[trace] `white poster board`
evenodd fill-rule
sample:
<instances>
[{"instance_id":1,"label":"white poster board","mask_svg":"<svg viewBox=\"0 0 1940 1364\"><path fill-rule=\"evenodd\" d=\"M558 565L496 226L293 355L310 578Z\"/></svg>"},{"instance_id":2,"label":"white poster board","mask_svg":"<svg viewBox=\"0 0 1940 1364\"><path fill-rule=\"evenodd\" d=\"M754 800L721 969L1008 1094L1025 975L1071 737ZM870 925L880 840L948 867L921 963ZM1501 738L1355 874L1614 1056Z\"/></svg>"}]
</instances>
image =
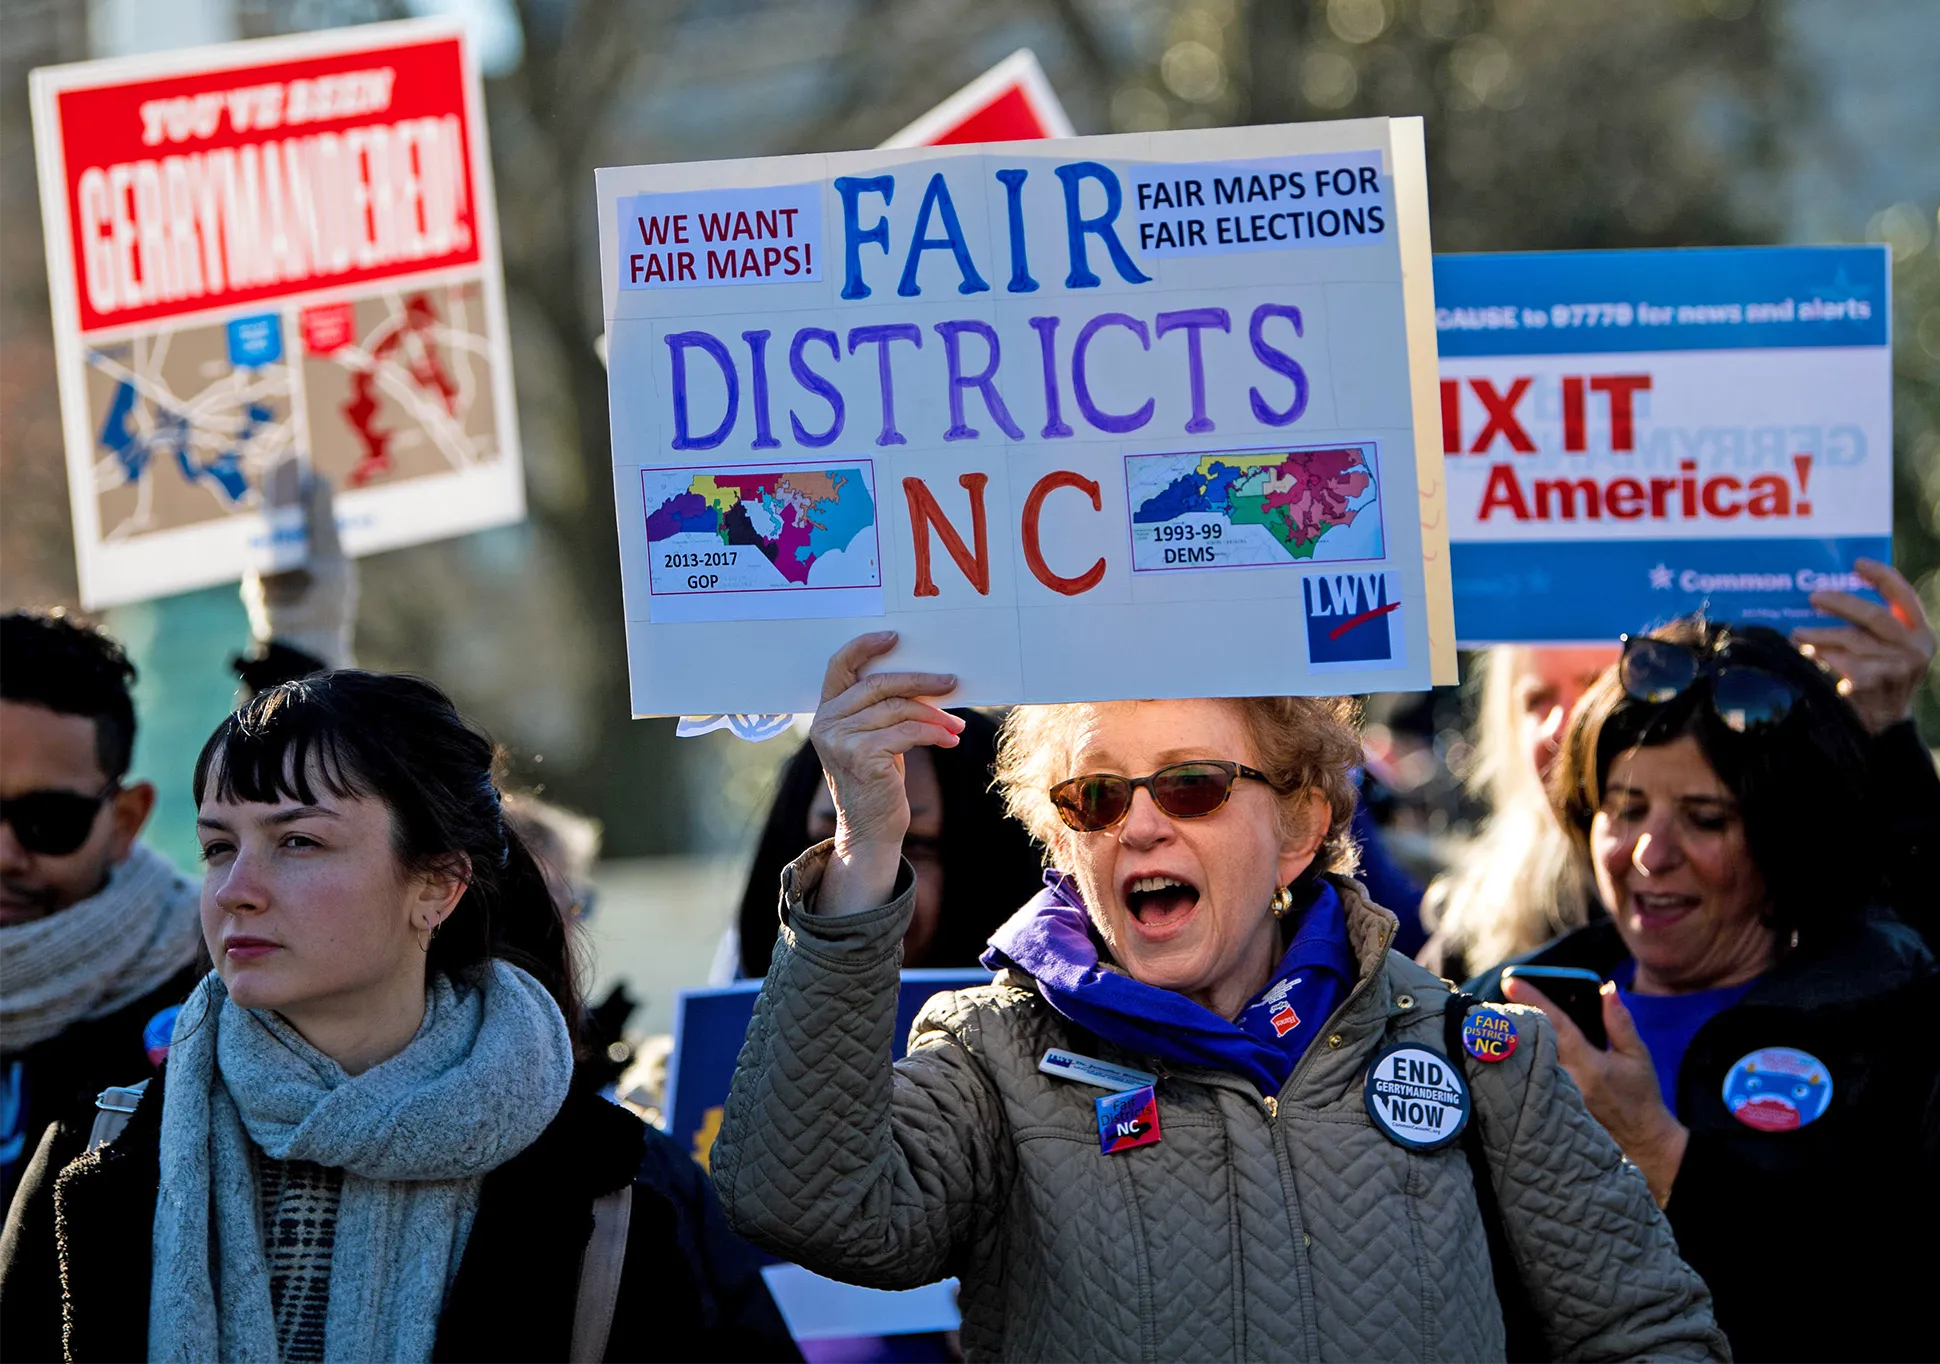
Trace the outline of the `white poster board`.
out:
<instances>
[{"instance_id":1,"label":"white poster board","mask_svg":"<svg viewBox=\"0 0 1940 1364\"><path fill-rule=\"evenodd\" d=\"M1417 689L1453 675L1424 164L1418 120L1364 121L610 169L597 172L619 532L635 714L812 711L828 654L864 629L900 631L894 664L957 672L957 704Z\"/></svg>"},{"instance_id":2,"label":"white poster board","mask_svg":"<svg viewBox=\"0 0 1940 1364\"><path fill-rule=\"evenodd\" d=\"M478 75L455 21L411 21L39 69L30 77L35 137L81 598L90 608L174 593L301 561L305 550L297 492L310 469L332 481L345 549L360 555L522 519L523 490L492 184Z\"/></svg>"}]
</instances>

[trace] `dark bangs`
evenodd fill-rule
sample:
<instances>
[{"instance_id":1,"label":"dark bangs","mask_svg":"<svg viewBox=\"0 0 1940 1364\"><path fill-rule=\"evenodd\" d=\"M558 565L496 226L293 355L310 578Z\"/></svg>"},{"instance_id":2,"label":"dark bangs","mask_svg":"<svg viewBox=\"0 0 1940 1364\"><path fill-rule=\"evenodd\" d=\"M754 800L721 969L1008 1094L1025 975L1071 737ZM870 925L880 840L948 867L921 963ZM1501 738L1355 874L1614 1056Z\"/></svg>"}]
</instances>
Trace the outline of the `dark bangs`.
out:
<instances>
[{"instance_id":1,"label":"dark bangs","mask_svg":"<svg viewBox=\"0 0 1940 1364\"><path fill-rule=\"evenodd\" d=\"M298 679L260 693L224 720L206 743L194 768L193 795L198 808L208 794L223 802L271 804L291 801L315 805L319 788L340 800L376 795L367 757L336 696L310 679Z\"/></svg>"},{"instance_id":2,"label":"dark bangs","mask_svg":"<svg viewBox=\"0 0 1940 1364\"><path fill-rule=\"evenodd\" d=\"M578 1027L580 1007L565 918L540 869L515 829L507 828L495 775L496 750L488 735L466 722L443 691L420 678L343 669L281 684L257 695L218 726L196 762L192 787L198 807L207 795L244 804L315 803L319 795L376 799L389 808L396 857L407 872L442 871L462 876L466 886L452 912L426 946L426 969L457 979L495 958L519 966L540 981L557 1002L570 1033Z\"/></svg>"},{"instance_id":3,"label":"dark bangs","mask_svg":"<svg viewBox=\"0 0 1940 1364\"><path fill-rule=\"evenodd\" d=\"M1734 736L1720 723L1706 724L1705 703L1710 685L1708 680L1699 682L1665 703L1652 704L1624 697L1607 716L1598 732L1595 759L1595 789L1600 795L1606 785L1610 769L1618 756L1633 750L1672 743L1685 736L1695 737L1714 769L1721 767L1716 758L1732 749ZM1736 785L1723 769L1718 772L1721 780L1736 793ZM1724 770L1734 766L1727 761Z\"/></svg>"}]
</instances>

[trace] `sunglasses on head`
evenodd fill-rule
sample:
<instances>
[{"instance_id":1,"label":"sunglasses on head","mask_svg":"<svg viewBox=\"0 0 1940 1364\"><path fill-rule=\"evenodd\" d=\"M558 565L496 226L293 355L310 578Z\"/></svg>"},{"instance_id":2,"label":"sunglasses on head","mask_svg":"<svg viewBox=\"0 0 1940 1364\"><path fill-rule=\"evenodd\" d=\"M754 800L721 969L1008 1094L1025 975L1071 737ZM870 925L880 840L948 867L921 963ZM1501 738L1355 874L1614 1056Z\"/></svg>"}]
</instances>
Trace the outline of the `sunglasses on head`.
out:
<instances>
[{"instance_id":1,"label":"sunglasses on head","mask_svg":"<svg viewBox=\"0 0 1940 1364\"><path fill-rule=\"evenodd\" d=\"M1706 657L1690 647L1645 636L1624 636L1618 676L1626 696L1644 703L1661 704L1676 698L1702 679L1709 679L1710 708L1727 727L1740 734L1780 724L1790 714L1800 695L1791 683L1764 668L1728 663L1717 654Z\"/></svg>"},{"instance_id":2,"label":"sunglasses on head","mask_svg":"<svg viewBox=\"0 0 1940 1364\"><path fill-rule=\"evenodd\" d=\"M1217 812L1228 802L1235 781L1242 778L1270 782L1264 773L1242 764L1219 759L1171 764L1145 777L1131 778L1106 772L1073 777L1051 788L1049 796L1063 823L1078 832L1097 832L1112 828L1130 812L1136 789L1146 788L1160 811L1174 818L1202 818Z\"/></svg>"},{"instance_id":3,"label":"sunglasses on head","mask_svg":"<svg viewBox=\"0 0 1940 1364\"><path fill-rule=\"evenodd\" d=\"M17 841L29 853L48 856L63 856L73 852L86 842L102 804L118 789L118 783L111 783L101 792L92 796L61 790L39 790L0 800L0 820L11 827Z\"/></svg>"}]
</instances>

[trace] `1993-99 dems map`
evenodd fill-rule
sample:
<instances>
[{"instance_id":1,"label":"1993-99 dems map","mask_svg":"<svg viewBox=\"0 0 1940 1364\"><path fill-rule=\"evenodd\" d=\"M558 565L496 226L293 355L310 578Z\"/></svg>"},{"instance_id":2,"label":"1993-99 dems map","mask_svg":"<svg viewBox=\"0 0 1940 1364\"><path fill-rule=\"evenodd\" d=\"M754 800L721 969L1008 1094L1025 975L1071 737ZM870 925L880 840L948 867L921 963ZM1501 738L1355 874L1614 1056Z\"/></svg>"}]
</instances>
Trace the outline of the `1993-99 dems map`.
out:
<instances>
[{"instance_id":1,"label":"1993-99 dems map","mask_svg":"<svg viewBox=\"0 0 1940 1364\"><path fill-rule=\"evenodd\" d=\"M1279 566L1297 562L1375 560L1386 557L1373 442L1331 447L1274 451L1138 455L1125 457L1135 571Z\"/></svg>"}]
</instances>

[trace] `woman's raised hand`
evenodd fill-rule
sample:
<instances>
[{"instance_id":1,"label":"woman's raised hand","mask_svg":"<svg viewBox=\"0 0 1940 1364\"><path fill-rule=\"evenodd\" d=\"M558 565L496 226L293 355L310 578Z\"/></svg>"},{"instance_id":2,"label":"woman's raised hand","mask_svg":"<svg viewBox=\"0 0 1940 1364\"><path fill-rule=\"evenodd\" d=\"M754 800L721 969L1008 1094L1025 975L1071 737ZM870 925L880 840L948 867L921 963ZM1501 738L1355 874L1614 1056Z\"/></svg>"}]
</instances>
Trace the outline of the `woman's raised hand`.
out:
<instances>
[{"instance_id":1,"label":"woman's raised hand","mask_svg":"<svg viewBox=\"0 0 1940 1364\"><path fill-rule=\"evenodd\" d=\"M1855 571L1880 593L1886 605L1870 602L1851 593L1831 591L1814 592L1809 599L1818 610L1853 623L1845 627L1805 627L1793 631L1793 639L1807 654L1816 656L1845 678L1845 693L1868 730L1875 735L1912 714L1912 699L1936 653L1936 636L1913 584L1891 566L1867 558L1855 560Z\"/></svg>"},{"instance_id":2,"label":"woman's raised hand","mask_svg":"<svg viewBox=\"0 0 1940 1364\"><path fill-rule=\"evenodd\" d=\"M1659 1206L1668 1202L1690 1135L1665 1104L1651 1057L1613 983L1605 982L1602 991L1602 1017L1610 1044L1607 1050L1594 1045L1566 1013L1526 980L1512 977L1504 981L1504 992L1513 1002L1541 1009L1556 1030L1559 1062L1576 1083L1591 1114L1644 1175Z\"/></svg>"},{"instance_id":3,"label":"woman's raised hand","mask_svg":"<svg viewBox=\"0 0 1940 1364\"><path fill-rule=\"evenodd\" d=\"M836 809L835 851L822 880L816 910L833 915L859 912L886 903L892 894L911 815L903 777L903 754L917 745L955 746L965 723L924 698L947 696L958 684L954 675L922 672L862 672L871 661L893 650L898 638L894 631L861 635L838 650L829 661L820 705L809 732L828 780Z\"/></svg>"}]
</instances>

